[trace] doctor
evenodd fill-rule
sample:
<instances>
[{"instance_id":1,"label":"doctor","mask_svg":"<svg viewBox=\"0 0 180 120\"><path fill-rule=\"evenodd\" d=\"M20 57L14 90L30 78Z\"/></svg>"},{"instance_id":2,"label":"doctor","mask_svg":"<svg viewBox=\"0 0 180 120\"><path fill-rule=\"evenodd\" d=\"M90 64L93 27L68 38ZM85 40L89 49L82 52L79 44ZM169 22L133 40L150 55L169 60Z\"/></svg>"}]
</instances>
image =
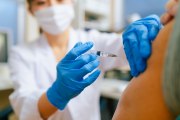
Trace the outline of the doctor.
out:
<instances>
[{"instance_id":1,"label":"doctor","mask_svg":"<svg viewBox=\"0 0 180 120\"><path fill-rule=\"evenodd\" d=\"M9 62L11 71L11 77L13 81L15 91L10 97L10 99L12 106L20 120L39 120L43 119L58 120L100 120L99 101L100 94L99 87L104 72L116 67L122 67L127 65L125 53L130 64L132 75L137 76L146 69L146 61L151 53L151 41L155 38L161 27L161 26L158 16L151 16L134 23L127 28L127 38L122 42L122 36L114 33L110 34L101 33L95 30L87 32L79 30L75 30L71 27L71 23L74 17L73 2L72 0L28 0L29 10L36 18L43 32L39 39L30 45L24 45L18 46L12 49ZM118 59L109 59L99 58L93 54L83 54L92 49L105 51L116 54L120 56Z\"/></svg>"}]
</instances>

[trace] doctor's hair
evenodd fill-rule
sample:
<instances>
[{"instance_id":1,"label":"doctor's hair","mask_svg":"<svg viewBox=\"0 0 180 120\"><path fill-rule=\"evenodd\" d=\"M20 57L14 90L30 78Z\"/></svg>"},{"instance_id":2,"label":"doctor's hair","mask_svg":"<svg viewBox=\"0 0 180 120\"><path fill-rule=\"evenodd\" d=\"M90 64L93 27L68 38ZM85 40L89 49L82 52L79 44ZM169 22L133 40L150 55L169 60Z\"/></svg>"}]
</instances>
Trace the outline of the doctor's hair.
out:
<instances>
[{"instance_id":1,"label":"doctor's hair","mask_svg":"<svg viewBox=\"0 0 180 120\"><path fill-rule=\"evenodd\" d=\"M34 0L25 0L27 1L27 5L30 12L31 12L31 5L33 1ZM39 33L43 33L43 31L40 27L39 32Z\"/></svg>"},{"instance_id":2,"label":"doctor's hair","mask_svg":"<svg viewBox=\"0 0 180 120\"><path fill-rule=\"evenodd\" d=\"M28 5L30 5L31 4L33 0L27 0Z\"/></svg>"},{"instance_id":3,"label":"doctor's hair","mask_svg":"<svg viewBox=\"0 0 180 120\"><path fill-rule=\"evenodd\" d=\"M29 11L31 11L31 7L33 0L26 0L27 4L27 9L28 7Z\"/></svg>"}]
</instances>

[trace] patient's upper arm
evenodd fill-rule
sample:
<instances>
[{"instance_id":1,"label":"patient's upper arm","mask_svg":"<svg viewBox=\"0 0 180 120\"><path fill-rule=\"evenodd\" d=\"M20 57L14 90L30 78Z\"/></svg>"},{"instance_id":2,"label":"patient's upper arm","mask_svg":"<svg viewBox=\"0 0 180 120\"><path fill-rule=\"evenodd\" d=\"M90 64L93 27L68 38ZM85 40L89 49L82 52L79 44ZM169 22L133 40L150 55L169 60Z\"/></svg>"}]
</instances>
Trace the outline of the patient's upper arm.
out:
<instances>
[{"instance_id":1,"label":"patient's upper arm","mask_svg":"<svg viewBox=\"0 0 180 120\"><path fill-rule=\"evenodd\" d=\"M146 71L141 75L137 78L133 79L128 87L123 94L120 100L116 111L113 119L116 120L169 120L174 119L173 117L166 106L166 105L163 98L162 83L162 76L164 60L165 55L169 37L172 30L173 22L169 24L161 31L156 39L153 44L153 48L152 55L148 61L148 67Z\"/></svg>"}]
</instances>

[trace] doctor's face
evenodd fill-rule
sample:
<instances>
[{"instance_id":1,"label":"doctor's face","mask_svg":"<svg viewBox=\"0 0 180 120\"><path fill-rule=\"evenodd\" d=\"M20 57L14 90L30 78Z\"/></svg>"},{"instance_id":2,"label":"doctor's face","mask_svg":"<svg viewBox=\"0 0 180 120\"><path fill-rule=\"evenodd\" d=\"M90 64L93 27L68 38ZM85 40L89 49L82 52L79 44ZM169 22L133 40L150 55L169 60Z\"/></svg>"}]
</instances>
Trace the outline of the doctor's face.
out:
<instances>
[{"instance_id":1,"label":"doctor's face","mask_svg":"<svg viewBox=\"0 0 180 120\"><path fill-rule=\"evenodd\" d=\"M29 6L30 11L33 13L36 11L44 9L55 5L68 4L73 4L73 0L28 0Z\"/></svg>"}]
</instances>

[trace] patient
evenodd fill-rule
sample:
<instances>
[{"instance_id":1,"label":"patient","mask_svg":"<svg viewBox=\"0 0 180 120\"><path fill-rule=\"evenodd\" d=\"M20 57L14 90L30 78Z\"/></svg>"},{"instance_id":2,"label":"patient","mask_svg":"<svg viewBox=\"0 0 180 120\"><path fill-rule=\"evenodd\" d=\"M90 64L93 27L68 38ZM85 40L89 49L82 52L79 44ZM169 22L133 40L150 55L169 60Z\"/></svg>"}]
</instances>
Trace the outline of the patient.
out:
<instances>
[{"instance_id":1,"label":"patient","mask_svg":"<svg viewBox=\"0 0 180 120\"><path fill-rule=\"evenodd\" d=\"M169 22L170 18L169 20L165 20L165 22L163 22L168 24L161 30L161 31L153 44L153 53L148 62L148 69L141 75L137 78L133 79L130 84L121 97L121 98L117 107L117 109L113 118L113 120L175 120L175 116L170 112L165 102L163 94L162 81L163 72L164 66L164 61L167 47L173 26L174 22L173 20Z\"/></svg>"}]
</instances>

